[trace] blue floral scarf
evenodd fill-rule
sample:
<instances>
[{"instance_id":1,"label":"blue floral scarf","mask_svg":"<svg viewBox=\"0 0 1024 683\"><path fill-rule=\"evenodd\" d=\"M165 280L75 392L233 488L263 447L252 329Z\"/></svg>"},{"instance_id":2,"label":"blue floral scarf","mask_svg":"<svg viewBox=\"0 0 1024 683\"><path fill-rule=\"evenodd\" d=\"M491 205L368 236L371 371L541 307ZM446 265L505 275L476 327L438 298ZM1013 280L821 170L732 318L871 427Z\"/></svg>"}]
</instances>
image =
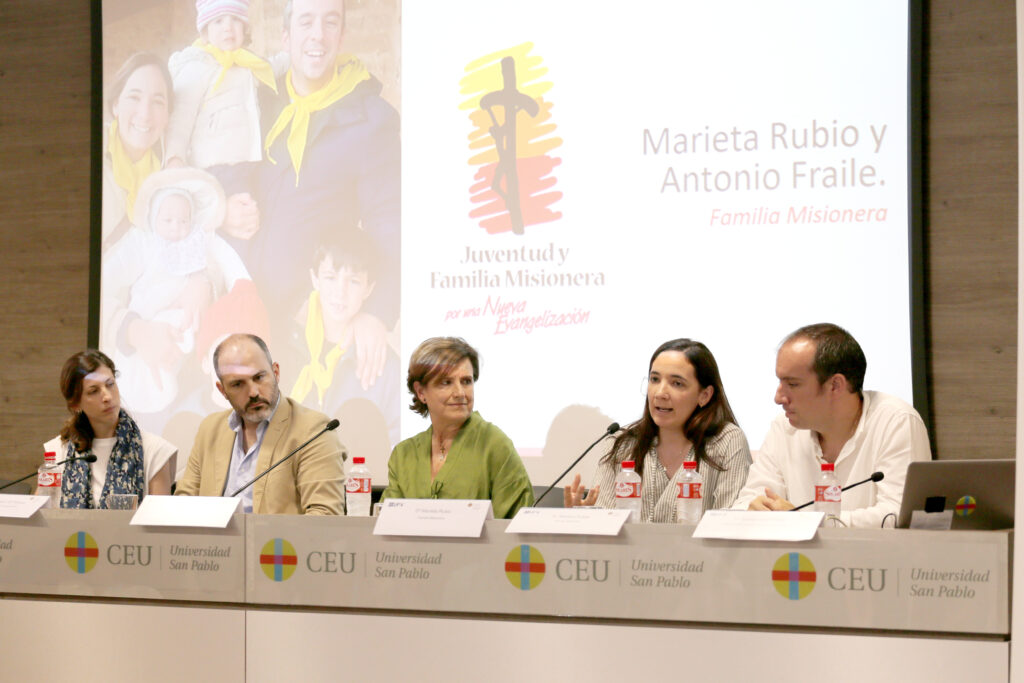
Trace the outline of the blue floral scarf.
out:
<instances>
[{"instance_id":1,"label":"blue floral scarf","mask_svg":"<svg viewBox=\"0 0 1024 683\"><path fill-rule=\"evenodd\" d=\"M110 456L99 503L92 501L91 465L78 459L66 465L63 474L61 508L106 509L106 500L109 493L128 494L137 494L140 503L144 494L144 472L142 438L140 430L132 418L122 408L115 432L116 441ZM91 450L81 453L76 450L73 443L68 443L67 458L87 455Z\"/></svg>"}]
</instances>

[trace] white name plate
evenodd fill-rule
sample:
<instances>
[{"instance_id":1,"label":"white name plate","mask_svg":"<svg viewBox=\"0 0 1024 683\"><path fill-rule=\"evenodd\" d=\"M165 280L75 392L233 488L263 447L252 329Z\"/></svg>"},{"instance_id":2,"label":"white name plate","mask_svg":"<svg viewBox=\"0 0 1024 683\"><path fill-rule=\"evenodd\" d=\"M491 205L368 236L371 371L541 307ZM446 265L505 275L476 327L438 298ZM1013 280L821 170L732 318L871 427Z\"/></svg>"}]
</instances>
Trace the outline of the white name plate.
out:
<instances>
[{"instance_id":1,"label":"white name plate","mask_svg":"<svg viewBox=\"0 0 1024 683\"><path fill-rule=\"evenodd\" d=\"M923 510L913 510L909 528L916 529L945 530L951 530L953 519L953 510L949 509L942 512L929 513Z\"/></svg>"},{"instance_id":2,"label":"white name plate","mask_svg":"<svg viewBox=\"0 0 1024 683\"><path fill-rule=\"evenodd\" d=\"M614 536L620 533L623 525L629 518L630 510L622 510L586 507L582 508L542 508L524 507L519 510L506 529L506 533L533 534L568 534Z\"/></svg>"},{"instance_id":3,"label":"white name plate","mask_svg":"<svg viewBox=\"0 0 1024 683\"><path fill-rule=\"evenodd\" d=\"M811 540L815 535L825 513L809 511L781 512L718 510L709 510L704 515L693 534L693 538L764 541L786 541L791 542Z\"/></svg>"},{"instance_id":4,"label":"white name plate","mask_svg":"<svg viewBox=\"0 0 1024 683\"><path fill-rule=\"evenodd\" d=\"M137 526L166 526L177 527L226 528L241 502L239 498L207 496L180 496L146 495L129 524Z\"/></svg>"},{"instance_id":5,"label":"white name plate","mask_svg":"<svg viewBox=\"0 0 1024 683\"><path fill-rule=\"evenodd\" d=\"M386 499L383 504L373 531L373 535L396 536L458 537L479 538L482 533L484 521L493 518L491 500L437 499Z\"/></svg>"},{"instance_id":6,"label":"white name plate","mask_svg":"<svg viewBox=\"0 0 1024 683\"><path fill-rule=\"evenodd\" d=\"M48 500L48 496L44 496L11 494L0 494L0 517L26 519L30 517L34 514L46 504Z\"/></svg>"}]
</instances>

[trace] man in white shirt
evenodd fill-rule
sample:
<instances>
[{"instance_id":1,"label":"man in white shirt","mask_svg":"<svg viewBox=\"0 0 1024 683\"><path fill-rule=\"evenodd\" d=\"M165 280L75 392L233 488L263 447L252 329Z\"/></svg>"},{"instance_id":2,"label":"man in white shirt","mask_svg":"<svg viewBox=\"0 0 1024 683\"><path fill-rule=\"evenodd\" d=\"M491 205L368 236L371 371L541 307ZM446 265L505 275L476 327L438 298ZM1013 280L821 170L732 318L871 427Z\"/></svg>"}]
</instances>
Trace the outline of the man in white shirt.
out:
<instances>
[{"instance_id":1,"label":"man in white shirt","mask_svg":"<svg viewBox=\"0 0 1024 683\"><path fill-rule=\"evenodd\" d=\"M777 354L776 374L779 380L775 401L786 411L774 420L759 454L755 456L745 485L732 508L773 511L788 510L814 498L814 487L823 463L833 463L841 487L866 479L876 470L885 474L882 482L865 484L843 493L840 521L847 526L878 528L888 514L899 512L907 466L911 461L932 459L925 425L914 408L896 397L862 389L867 360L857 341L847 332L834 324L822 323L799 328L784 340Z\"/></svg>"}]
</instances>

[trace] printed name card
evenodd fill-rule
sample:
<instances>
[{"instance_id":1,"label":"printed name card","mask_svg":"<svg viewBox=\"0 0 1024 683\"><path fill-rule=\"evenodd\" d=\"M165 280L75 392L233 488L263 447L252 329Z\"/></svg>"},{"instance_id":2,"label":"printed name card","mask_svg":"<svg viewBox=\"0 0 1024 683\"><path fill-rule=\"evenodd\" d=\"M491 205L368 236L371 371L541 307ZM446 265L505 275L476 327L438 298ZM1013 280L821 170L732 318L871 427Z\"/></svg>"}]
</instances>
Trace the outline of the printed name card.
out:
<instances>
[{"instance_id":1,"label":"printed name card","mask_svg":"<svg viewBox=\"0 0 1024 683\"><path fill-rule=\"evenodd\" d=\"M0 517L7 518L18 518L25 519L30 517L47 503L48 496L25 495L13 494L0 494Z\"/></svg>"},{"instance_id":2,"label":"printed name card","mask_svg":"<svg viewBox=\"0 0 1024 683\"><path fill-rule=\"evenodd\" d=\"M949 509L941 512L927 512L923 510L913 510L909 528L916 529L945 530L951 530L953 519L953 509Z\"/></svg>"},{"instance_id":3,"label":"printed name card","mask_svg":"<svg viewBox=\"0 0 1024 683\"><path fill-rule=\"evenodd\" d=\"M434 499L388 499L382 502L381 510L373 531L374 535L398 536L457 537L480 538L485 520L494 518L490 500Z\"/></svg>"},{"instance_id":4,"label":"printed name card","mask_svg":"<svg viewBox=\"0 0 1024 683\"><path fill-rule=\"evenodd\" d=\"M704 515L693 534L693 538L765 541L783 541L792 542L810 540L814 537L825 513L812 511L780 512L718 510L709 510Z\"/></svg>"},{"instance_id":5,"label":"printed name card","mask_svg":"<svg viewBox=\"0 0 1024 683\"><path fill-rule=\"evenodd\" d=\"M630 510L622 510L587 507L579 508L542 508L524 507L519 510L506 529L506 533L535 534L569 534L613 536L619 534L623 525L629 519Z\"/></svg>"},{"instance_id":6,"label":"printed name card","mask_svg":"<svg viewBox=\"0 0 1024 683\"><path fill-rule=\"evenodd\" d=\"M176 496L146 495L129 524L139 526L166 526L181 527L226 528L241 502L239 498L206 496Z\"/></svg>"}]
</instances>

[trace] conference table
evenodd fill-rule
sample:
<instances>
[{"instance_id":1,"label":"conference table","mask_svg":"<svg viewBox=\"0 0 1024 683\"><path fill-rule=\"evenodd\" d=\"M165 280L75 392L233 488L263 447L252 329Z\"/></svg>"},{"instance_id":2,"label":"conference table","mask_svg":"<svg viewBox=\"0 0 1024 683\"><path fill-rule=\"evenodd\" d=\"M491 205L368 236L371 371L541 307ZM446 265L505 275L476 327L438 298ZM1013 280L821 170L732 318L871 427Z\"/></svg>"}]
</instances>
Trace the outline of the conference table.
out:
<instances>
[{"instance_id":1,"label":"conference table","mask_svg":"<svg viewBox=\"0 0 1024 683\"><path fill-rule=\"evenodd\" d=\"M480 538L433 538L374 535L374 518L235 515L224 529L132 526L132 512L43 510L29 518L0 520L0 661L7 680L69 677L79 680L329 680L365 676L381 680L610 680L651 675L732 680L756 676L782 680L1008 680L1012 532L820 529L812 540L798 543L693 539L690 526L626 524L617 536L509 534L505 520L486 521Z\"/></svg>"}]
</instances>

